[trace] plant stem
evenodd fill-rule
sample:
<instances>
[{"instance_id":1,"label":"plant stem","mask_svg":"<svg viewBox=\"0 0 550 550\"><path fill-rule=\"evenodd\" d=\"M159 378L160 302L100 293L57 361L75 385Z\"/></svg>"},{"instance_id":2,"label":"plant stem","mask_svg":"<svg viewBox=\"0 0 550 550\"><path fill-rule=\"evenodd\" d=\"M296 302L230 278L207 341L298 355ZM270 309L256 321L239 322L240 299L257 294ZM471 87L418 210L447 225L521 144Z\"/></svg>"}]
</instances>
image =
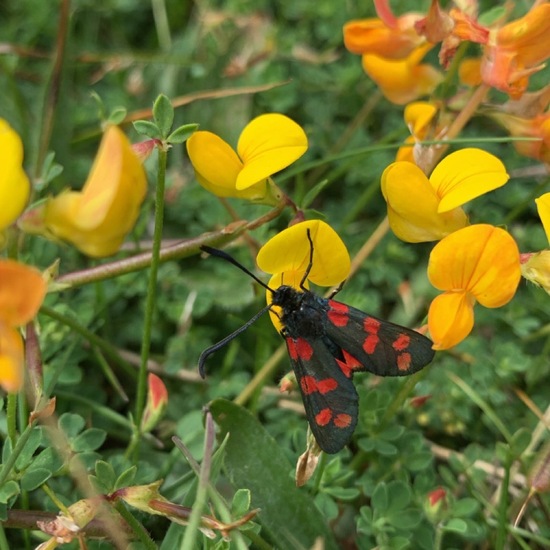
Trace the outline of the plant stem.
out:
<instances>
[{"instance_id":1,"label":"plant stem","mask_svg":"<svg viewBox=\"0 0 550 550\"><path fill-rule=\"evenodd\" d=\"M6 414L7 416L7 428L8 436L12 443L12 447L15 446L17 432L16 428L17 406L17 399L18 401L17 393L8 393L7 398Z\"/></svg>"},{"instance_id":2,"label":"plant stem","mask_svg":"<svg viewBox=\"0 0 550 550\"><path fill-rule=\"evenodd\" d=\"M158 151L158 169L155 208L155 222L152 253L146 301L141 353L141 362L138 377L135 415L136 437L140 437L140 425L145 405L147 384L147 366L149 357L153 319L156 307L157 277L160 260L160 254L164 215L164 199L167 156L167 151L160 147ZM138 448L137 441L134 448Z\"/></svg>"}]
</instances>

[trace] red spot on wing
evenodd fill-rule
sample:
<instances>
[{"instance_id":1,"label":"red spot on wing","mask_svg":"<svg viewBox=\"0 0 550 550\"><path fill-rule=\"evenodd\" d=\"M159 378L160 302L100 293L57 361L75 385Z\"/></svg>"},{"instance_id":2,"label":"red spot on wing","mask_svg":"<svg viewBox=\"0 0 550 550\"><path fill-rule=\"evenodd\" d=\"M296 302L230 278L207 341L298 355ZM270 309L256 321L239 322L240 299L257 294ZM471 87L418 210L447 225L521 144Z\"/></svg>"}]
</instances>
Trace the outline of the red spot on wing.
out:
<instances>
[{"instance_id":1,"label":"red spot on wing","mask_svg":"<svg viewBox=\"0 0 550 550\"><path fill-rule=\"evenodd\" d=\"M333 325L340 327L346 326L348 324L349 318L348 314L349 310L348 306L339 302L329 300L329 304L330 308L327 314L330 321Z\"/></svg>"},{"instance_id":2,"label":"red spot on wing","mask_svg":"<svg viewBox=\"0 0 550 550\"><path fill-rule=\"evenodd\" d=\"M408 348L408 347L410 343L410 336L409 336L405 334L400 334L398 338L392 343L392 347L397 351L402 351Z\"/></svg>"},{"instance_id":3,"label":"red spot on wing","mask_svg":"<svg viewBox=\"0 0 550 550\"><path fill-rule=\"evenodd\" d=\"M366 316L364 320L364 329L367 333L376 335L380 329L381 323L380 321L372 317L368 316Z\"/></svg>"},{"instance_id":4,"label":"red spot on wing","mask_svg":"<svg viewBox=\"0 0 550 550\"><path fill-rule=\"evenodd\" d=\"M350 378L354 370L362 368L362 364L354 357L345 350L342 350L343 357L343 361L336 359L337 363L345 376L348 378Z\"/></svg>"},{"instance_id":5,"label":"red spot on wing","mask_svg":"<svg viewBox=\"0 0 550 550\"><path fill-rule=\"evenodd\" d=\"M410 353L406 352L398 354L397 359L397 366L400 371L407 371L410 369L412 361L412 357Z\"/></svg>"},{"instance_id":6,"label":"red spot on wing","mask_svg":"<svg viewBox=\"0 0 550 550\"><path fill-rule=\"evenodd\" d=\"M324 395L325 394L336 389L338 385L337 381L333 378L327 378L318 382L317 383L317 387L319 392Z\"/></svg>"},{"instance_id":7,"label":"red spot on wing","mask_svg":"<svg viewBox=\"0 0 550 550\"><path fill-rule=\"evenodd\" d=\"M339 413L334 419L334 423L336 427L341 428L345 428L350 426L352 422L352 418L349 414L343 413Z\"/></svg>"},{"instance_id":8,"label":"red spot on wing","mask_svg":"<svg viewBox=\"0 0 550 550\"><path fill-rule=\"evenodd\" d=\"M377 345L379 342L379 337L375 334L370 334L370 335L366 337L363 343L363 347L364 351L368 354L371 354L375 352Z\"/></svg>"},{"instance_id":9,"label":"red spot on wing","mask_svg":"<svg viewBox=\"0 0 550 550\"><path fill-rule=\"evenodd\" d=\"M314 377L307 375L300 378L300 386L304 395L308 395L317 391L317 383Z\"/></svg>"},{"instance_id":10,"label":"red spot on wing","mask_svg":"<svg viewBox=\"0 0 550 550\"><path fill-rule=\"evenodd\" d=\"M301 338L294 339L289 337L286 340L289 354L293 360L301 359L304 360L309 361L313 354L313 349L309 343L305 339Z\"/></svg>"},{"instance_id":11,"label":"red spot on wing","mask_svg":"<svg viewBox=\"0 0 550 550\"><path fill-rule=\"evenodd\" d=\"M328 408L324 408L315 416L315 420L318 425L320 426L324 426L328 424L332 418L332 411Z\"/></svg>"}]
</instances>

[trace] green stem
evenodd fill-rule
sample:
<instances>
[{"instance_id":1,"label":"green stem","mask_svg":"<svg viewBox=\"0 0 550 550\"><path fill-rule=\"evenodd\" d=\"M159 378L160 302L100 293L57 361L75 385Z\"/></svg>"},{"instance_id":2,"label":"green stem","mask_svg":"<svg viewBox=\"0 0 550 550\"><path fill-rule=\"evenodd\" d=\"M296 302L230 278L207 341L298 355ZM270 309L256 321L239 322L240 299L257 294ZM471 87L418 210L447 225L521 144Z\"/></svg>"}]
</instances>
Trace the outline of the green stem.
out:
<instances>
[{"instance_id":1,"label":"green stem","mask_svg":"<svg viewBox=\"0 0 550 550\"><path fill-rule=\"evenodd\" d=\"M201 520L202 513L207 501L210 474L215 434L215 428L211 413L208 411L206 414L206 424L203 459L200 470L196 496L193 505L192 510L182 543L181 550L192 550L196 547L195 544L196 537Z\"/></svg>"},{"instance_id":2,"label":"green stem","mask_svg":"<svg viewBox=\"0 0 550 550\"><path fill-rule=\"evenodd\" d=\"M503 550L506 545L506 538L508 530L508 499L510 476L510 471L512 460L508 457L505 464L503 465L504 469L504 476L500 486L500 498L498 510L498 521L495 548L497 550Z\"/></svg>"},{"instance_id":3,"label":"green stem","mask_svg":"<svg viewBox=\"0 0 550 550\"><path fill-rule=\"evenodd\" d=\"M17 441L13 450L0 471L0 486L5 482L14 466L16 461L23 449L29 438L36 423L36 420L33 423L27 426Z\"/></svg>"},{"instance_id":4,"label":"green stem","mask_svg":"<svg viewBox=\"0 0 550 550\"><path fill-rule=\"evenodd\" d=\"M126 508L124 504L118 501L114 506L117 511L124 519L138 539L141 541L145 549L150 550L158 550L158 548L145 529Z\"/></svg>"},{"instance_id":5,"label":"green stem","mask_svg":"<svg viewBox=\"0 0 550 550\"><path fill-rule=\"evenodd\" d=\"M140 426L146 400L147 380L147 368L150 350L153 319L156 307L157 277L160 260L160 254L164 215L164 200L167 157L167 151L162 148L158 148L158 168L155 210L155 223L152 253L146 301L141 353L141 361L138 378L135 417L136 437L140 437ZM137 450L137 441L134 446Z\"/></svg>"},{"instance_id":6,"label":"green stem","mask_svg":"<svg viewBox=\"0 0 550 550\"><path fill-rule=\"evenodd\" d=\"M7 400L6 412L7 418L7 430L9 439L11 440L12 446L15 446L17 433L16 427L17 415L17 405L18 397L17 393L8 393Z\"/></svg>"}]
</instances>

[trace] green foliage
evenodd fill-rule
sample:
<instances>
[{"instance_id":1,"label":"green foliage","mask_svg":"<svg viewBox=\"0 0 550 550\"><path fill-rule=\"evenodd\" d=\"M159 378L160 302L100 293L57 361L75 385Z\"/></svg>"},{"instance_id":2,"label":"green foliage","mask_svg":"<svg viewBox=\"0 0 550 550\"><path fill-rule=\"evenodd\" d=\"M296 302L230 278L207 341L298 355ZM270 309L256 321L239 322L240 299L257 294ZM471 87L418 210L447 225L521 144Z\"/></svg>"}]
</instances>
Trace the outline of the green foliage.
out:
<instances>
[{"instance_id":1,"label":"green foliage","mask_svg":"<svg viewBox=\"0 0 550 550\"><path fill-rule=\"evenodd\" d=\"M273 179L307 216L325 219L339 232L353 256L361 250L387 214L379 177L408 133L401 108L383 99L355 56L342 47L342 26L351 19L375 16L373 4L327 0L189 2L73 1L63 55L57 49L61 15L47 2L9 0L2 5L0 76L0 114L22 135L26 169L33 182L33 201L82 185L87 178L102 123L120 124L134 143L146 137L163 143L145 165L151 187L134 235L116 258L92 261L65 244L17 233L18 259L44 271L59 259L54 277L83 273L151 251L154 202L164 208L163 249L187 245L159 265L146 366L160 375L169 390L168 406L152 435L139 433L137 404L150 262L88 281L52 288L37 322L44 371L41 392L26 400L24 393L3 399L1 411L0 519L9 529L0 528L0 548L34 548L46 538L37 536L35 511L54 516L92 494L104 495L115 508L118 531L131 533L131 547L181 548L189 518L128 507L120 497L124 490L163 480L158 492L172 504L193 508L202 489L207 497L198 528L213 520L230 526L258 507L258 514L226 531L213 528L214 540L196 531L196 548L312 548L320 536L326 549L355 546L361 549L550 548L548 486L528 503L517 527L514 523L530 489L525 477L537 466L548 425L537 417L549 408L548 355L550 348L547 294L529 283L522 283L512 303L500 309L476 308L476 329L455 350L437 353L435 363L410 382L355 375L360 401L359 422L351 444L337 455L322 457L312 478L300 489L294 483L295 464L305 448L307 424L296 392L281 396L276 385L289 366L281 339L266 316L210 358L205 382L195 370L200 352L234 331L265 305L264 290L229 265L199 256L198 245L227 246L237 259L253 270L256 248L287 225L292 215L289 209L245 232L238 222L266 215L268 208L237 200L219 200L198 185L182 144L199 128L217 133L234 147L244 126L259 113L286 113L306 130L310 146L303 159ZM410 245L387 233L341 291L338 299L383 318L410 326L422 325L434 292L425 275L431 244ZM512 178L507 185L467 206L471 221L507 226L524 252L549 246L532 200L550 189L542 164L518 155L510 141L481 144L504 161ZM461 136L471 145L505 134L479 112ZM154 201L160 151L167 153L166 192ZM101 531L99 542L91 528L85 542L92 549L114 547L112 531ZM205 439L203 407L208 406L217 425L213 450ZM426 10L430 2L390 2L396 14ZM481 1L482 22L497 21L504 8ZM439 488L445 495L433 506L428 498ZM547 84L548 70L535 76L533 83ZM49 397L56 397L55 411L44 412ZM14 511L28 519L22 530ZM179 437L186 452L174 446L173 436ZM199 476L210 459L208 480ZM44 414L28 421L30 410ZM518 17L526 10L517 2ZM414 397L428 398L418 406Z\"/></svg>"}]
</instances>

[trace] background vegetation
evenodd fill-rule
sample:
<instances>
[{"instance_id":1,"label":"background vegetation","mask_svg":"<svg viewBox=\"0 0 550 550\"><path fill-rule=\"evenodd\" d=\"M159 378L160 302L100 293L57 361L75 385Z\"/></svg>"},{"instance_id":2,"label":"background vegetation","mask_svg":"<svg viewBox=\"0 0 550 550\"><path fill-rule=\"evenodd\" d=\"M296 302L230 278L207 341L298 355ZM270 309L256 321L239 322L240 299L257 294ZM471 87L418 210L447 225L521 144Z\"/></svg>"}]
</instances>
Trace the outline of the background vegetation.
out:
<instances>
[{"instance_id":1,"label":"background vegetation","mask_svg":"<svg viewBox=\"0 0 550 550\"><path fill-rule=\"evenodd\" d=\"M169 404L154 437L141 442L139 455L128 455L147 283L147 270L49 295L39 320L46 392L56 398L56 421L70 439L70 456L54 454L43 427L35 427L11 478L21 490L0 489L3 519L9 518L0 536L0 548L33 548L47 535L18 528L9 510L59 513L59 503L69 506L81 498L70 463L77 455L102 493L164 479L160 492L171 501L188 506L196 505L197 475L171 438L175 434L199 463L204 455L204 407L210 402L219 437L211 474L218 492L207 497L215 517L237 519L254 507L262 509L252 522L231 533L230 542L197 534L196 547L383 548L541 548L550 546L550 501L543 493L530 502L518 527L512 526L530 489L525 476L549 454L540 448L547 438L549 382L548 296L523 281L513 302L500 310L477 309L475 333L453 351L438 353L432 365L412 382L358 375L355 380L361 400L360 423L349 449L325 458L311 481L299 490L294 484L292 470L306 443L306 423L298 394L279 394L276 383L290 367L279 336L265 317L209 360L207 380L200 380L195 364L201 351L239 327L265 304L263 290L226 263L197 255L160 265L151 365L168 386ZM347 20L375 15L371 2L291 1L72 0L62 64L52 65L65 2L6 1L1 4L0 113L23 137L28 174L40 177L44 151L51 150L64 171L48 184L47 194L85 181L101 129L97 95L108 112L120 106L139 119L160 93L190 100L176 110L176 125L195 122L234 144L242 128L257 114L282 112L303 126L311 143L307 155L275 180L299 205L318 182L326 183L309 207L308 216L325 218L341 235L353 256L375 231L387 212L379 188L380 173L394 158L396 149L379 146L399 143L407 136L402 109L386 101L362 71L359 58L343 49L341 28ZM421 325L434 291L427 282L426 267L431 244L411 245L386 234L340 294L340 300L380 317L409 326ZM518 156L510 142L481 145L501 158L513 177L506 186L477 200L470 219L508 227L524 252L548 246L532 199L548 190L547 172L536 162ZM226 205L197 185L183 145L169 150L164 235L166 241L192 238L240 219L252 220L268 209L233 199ZM27 237L21 259L43 270L59 257L62 275L97 264L68 246ZM162 549L180 547L186 527L132 508L131 513ZM252 269L256 248L287 225L292 213L284 212L279 218L231 244L231 253ZM503 132L483 116L473 120L461 137L503 137ZM154 193L150 192L135 233L137 241L150 242ZM392 1L395 13L426 9L429 2ZM267 362L277 367L254 388L249 383ZM112 548L112 541L86 537L87 548ZM10 451L3 412L0 418L5 463ZM109 363L129 400L107 376L104 363ZM443 487L444 498L431 507L428 494ZM151 186L156 179L154 158L147 162ZM22 433L28 421L21 402L19 428ZM547 70L536 77L534 88L548 80ZM140 139L128 123L124 127L133 142ZM529 8L528 2L517 2L519 15ZM412 397L429 396L419 407ZM101 340L91 345L89 332Z\"/></svg>"}]
</instances>

